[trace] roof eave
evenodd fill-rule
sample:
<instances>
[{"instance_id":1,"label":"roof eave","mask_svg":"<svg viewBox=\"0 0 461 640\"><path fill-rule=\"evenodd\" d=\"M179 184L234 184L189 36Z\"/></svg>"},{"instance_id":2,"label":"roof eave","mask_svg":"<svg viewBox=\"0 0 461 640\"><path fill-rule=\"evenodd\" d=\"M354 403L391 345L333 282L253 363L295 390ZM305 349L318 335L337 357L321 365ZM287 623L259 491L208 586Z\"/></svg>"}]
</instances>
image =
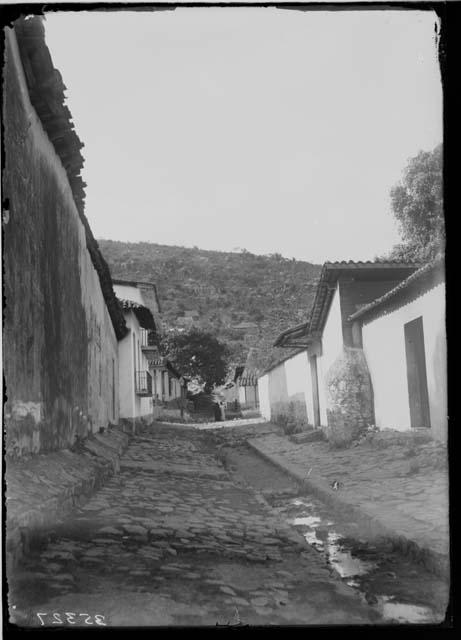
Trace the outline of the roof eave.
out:
<instances>
[{"instance_id":1,"label":"roof eave","mask_svg":"<svg viewBox=\"0 0 461 640\"><path fill-rule=\"evenodd\" d=\"M413 272L410 276L379 298L366 305L354 313L349 316L348 321L363 321L368 317L381 309L385 308L388 303L393 300L395 301L402 297L410 295L413 287L417 287L418 283L423 284L426 279L426 285L422 293L426 292L433 286L443 281L445 272L443 266L444 262L443 259L437 259L434 263L425 265L419 269Z\"/></svg>"}]
</instances>

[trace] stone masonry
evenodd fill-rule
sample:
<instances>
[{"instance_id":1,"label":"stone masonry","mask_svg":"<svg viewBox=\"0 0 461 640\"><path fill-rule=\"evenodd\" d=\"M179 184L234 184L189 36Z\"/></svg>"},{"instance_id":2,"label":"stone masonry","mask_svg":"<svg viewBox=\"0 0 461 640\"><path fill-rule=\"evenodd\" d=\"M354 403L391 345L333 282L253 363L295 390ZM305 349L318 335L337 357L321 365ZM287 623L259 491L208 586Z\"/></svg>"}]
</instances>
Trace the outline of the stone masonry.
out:
<instances>
[{"instance_id":1,"label":"stone masonry","mask_svg":"<svg viewBox=\"0 0 461 640\"><path fill-rule=\"evenodd\" d=\"M360 436L374 421L373 398L371 381L363 349L344 347L342 354L335 360L327 373L326 380L327 402L327 417L328 425L326 429L326 434L329 441L337 446L345 446Z\"/></svg>"}]
</instances>

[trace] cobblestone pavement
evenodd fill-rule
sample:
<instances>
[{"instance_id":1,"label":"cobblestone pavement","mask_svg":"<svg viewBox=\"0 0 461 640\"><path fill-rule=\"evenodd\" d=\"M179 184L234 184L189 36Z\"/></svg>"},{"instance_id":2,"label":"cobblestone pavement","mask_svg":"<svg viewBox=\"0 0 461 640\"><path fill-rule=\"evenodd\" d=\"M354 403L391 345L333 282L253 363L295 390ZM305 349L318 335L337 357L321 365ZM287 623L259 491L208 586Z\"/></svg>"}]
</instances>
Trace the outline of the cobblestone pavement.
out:
<instances>
[{"instance_id":1,"label":"cobblestone pavement","mask_svg":"<svg viewBox=\"0 0 461 640\"><path fill-rule=\"evenodd\" d=\"M380 622L380 618L361 602L353 590L343 583L301 536L272 510L260 495L230 479L205 433L158 427L134 438L121 463L121 470L81 508L53 529L46 544L29 556L28 560L9 577L9 606L11 621L21 626L107 625L112 626L246 624L369 624Z\"/></svg>"},{"instance_id":2,"label":"cobblestone pavement","mask_svg":"<svg viewBox=\"0 0 461 640\"><path fill-rule=\"evenodd\" d=\"M334 450L325 442L314 442L296 445L286 437L272 434L258 439L258 444L268 454L275 454L309 473L324 480L328 486L337 479L341 484L337 495L345 501L375 514L387 524L421 545L444 555L448 554L449 533L448 522L448 485L447 454L444 446L435 442L419 441L402 435L383 432L370 441L348 449Z\"/></svg>"}]
</instances>

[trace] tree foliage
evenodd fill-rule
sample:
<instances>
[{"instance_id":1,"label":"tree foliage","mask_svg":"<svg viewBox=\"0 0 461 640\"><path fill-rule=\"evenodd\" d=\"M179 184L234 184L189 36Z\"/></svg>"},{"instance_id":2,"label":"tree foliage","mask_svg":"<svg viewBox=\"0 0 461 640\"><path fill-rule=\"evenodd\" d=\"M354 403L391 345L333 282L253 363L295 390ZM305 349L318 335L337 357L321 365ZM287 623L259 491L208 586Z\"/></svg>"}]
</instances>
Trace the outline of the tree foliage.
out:
<instances>
[{"instance_id":1,"label":"tree foliage","mask_svg":"<svg viewBox=\"0 0 461 640\"><path fill-rule=\"evenodd\" d=\"M403 242L394 247L389 257L396 259L409 259L425 261L433 259L444 250L445 231L443 209L443 148L441 143L433 151L427 152L422 151L410 160L404 170L401 182L393 187L390 194L392 210L395 217L399 224L400 232Z\"/></svg>"},{"instance_id":2,"label":"tree foliage","mask_svg":"<svg viewBox=\"0 0 461 640\"><path fill-rule=\"evenodd\" d=\"M227 371L227 361L229 354L228 347L207 331L194 328L187 332L172 332L163 337L161 348L163 353L168 356L173 365L181 374L191 378L205 385L205 391L210 392L214 384L218 385L224 382Z\"/></svg>"}]
</instances>

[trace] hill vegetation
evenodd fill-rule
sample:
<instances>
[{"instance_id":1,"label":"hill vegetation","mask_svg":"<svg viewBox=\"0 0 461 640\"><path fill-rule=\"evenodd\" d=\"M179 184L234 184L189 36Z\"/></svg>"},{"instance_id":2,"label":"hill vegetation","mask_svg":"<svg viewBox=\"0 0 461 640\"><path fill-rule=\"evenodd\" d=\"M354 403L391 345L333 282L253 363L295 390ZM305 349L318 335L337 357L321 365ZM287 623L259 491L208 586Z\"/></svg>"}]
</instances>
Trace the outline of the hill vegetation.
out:
<instances>
[{"instance_id":1,"label":"hill vegetation","mask_svg":"<svg viewBox=\"0 0 461 640\"><path fill-rule=\"evenodd\" d=\"M272 345L279 332L305 320L313 302L315 290L321 267L307 262L284 258L280 254L256 255L244 250L240 252L220 252L143 242L135 243L107 240L97 240L114 278L156 282L159 295L164 329L187 329L194 327L208 331L230 347L230 364L244 363L250 346L257 348L257 363L262 369L287 354L286 350L273 350Z\"/></svg>"}]
</instances>

